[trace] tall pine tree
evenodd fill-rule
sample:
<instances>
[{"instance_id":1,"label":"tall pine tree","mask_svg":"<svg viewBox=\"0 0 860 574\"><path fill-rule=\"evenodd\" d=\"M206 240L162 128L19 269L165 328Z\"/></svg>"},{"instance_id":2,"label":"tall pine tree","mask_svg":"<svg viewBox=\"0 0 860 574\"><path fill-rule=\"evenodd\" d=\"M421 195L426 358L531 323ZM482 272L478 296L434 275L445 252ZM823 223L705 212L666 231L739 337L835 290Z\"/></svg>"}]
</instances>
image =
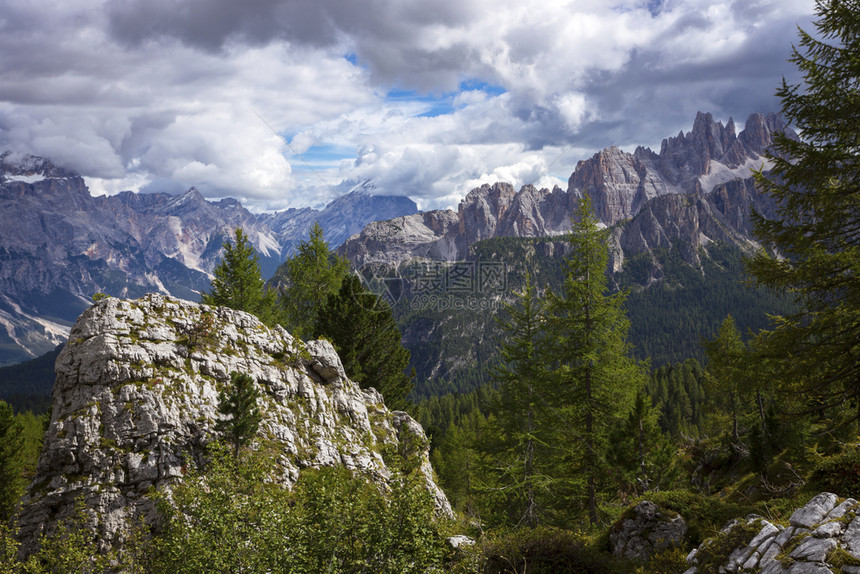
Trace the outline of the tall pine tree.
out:
<instances>
[{"instance_id":1,"label":"tall pine tree","mask_svg":"<svg viewBox=\"0 0 860 574\"><path fill-rule=\"evenodd\" d=\"M772 356L781 358L781 378L794 389L812 398L814 409L844 415L844 422L855 421L860 432L860 112L860 4L855 0L817 0L816 35L801 31L799 44L790 59L803 74L802 84L783 83L777 94L782 100L782 113L802 136L796 140L779 134L775 139L776 152L769 157L774 163L771 173L757 173L757 184L777 201L778 217L769 221L757 217L755 233L772 255L762 253L751 262L750 269L758 283L797 295L802 307L800 312L780 317L776 327L766 340ZM849 413L842 405L854 407Z\"/></svg>"},{"instance_id":2,"label":"tall pine tree","mask_svg":"<svg viewBox=\"0 0 860 574\"><path fill-rule=\"evenodd\" d=\"M254 314L267 325L272 325L277 322L278 316L277 296L275 291L266 289L261 274L258 255L242 228L235 228L233 241L226 241L223 245L224 253L223 257L215 269L210 292L202 294L202 303L215 306L224 306Z\"/></svg>"},{"instance_id":3,"label":"tall pine tree","mask_svg":"<svg viewBox=\"0 0 860 574\"><path fill-rule=\"evenodd\" d=\"M708 369L706 379L714 396L728 396L732 420L732 437L736 442L740 440L738 425L738 419L744 396L749 388L749 382L745 375L747 368L745 364L747 356L747 347L742 339L732 315L727 315L714 338L702 342L708 358Z\"/></svg>"},{"instance_id":4,"label":"tall pine tree","mask_svg":"<svg viewBox=\"0 0 860 574\"><path fill-rule=\"evenodd\" d=\"M624 293L609 294L607 273L608 263L607 231L600 228L587 194L583 194L568 239L572 251L565 262L566 269L562 293L548 293L548 322L559 404L566 412L571 441L565 468L578 468L579 479L584 479L584 498L590 523L598 523L597 494L605 460L609 430L626 416L636 391L644 384L644 371L629 355L627 336L629 324L623 309Z\"/></svg>"},{"instance_id":5,"label":"tall pine tree","mask_svg":"<svg viewBox=\"0 0 860 574\"><path fill-rule=\"evenodd\" d=\"M496 319L504 336L500 351L501 363L491 374L498 385L499 399L493 409L494 418L482 444L486 454L485 482L483 490L507 521L513 524L534 527L544 520L551 506L555 480L551 468L555 446L554 433L565 421L554 403L550 379L543 354L545 318L543 312L543 304L527 273L522 292L517 293L514 305L505 305L505 315Z\"/></svg>"}]
</instances>

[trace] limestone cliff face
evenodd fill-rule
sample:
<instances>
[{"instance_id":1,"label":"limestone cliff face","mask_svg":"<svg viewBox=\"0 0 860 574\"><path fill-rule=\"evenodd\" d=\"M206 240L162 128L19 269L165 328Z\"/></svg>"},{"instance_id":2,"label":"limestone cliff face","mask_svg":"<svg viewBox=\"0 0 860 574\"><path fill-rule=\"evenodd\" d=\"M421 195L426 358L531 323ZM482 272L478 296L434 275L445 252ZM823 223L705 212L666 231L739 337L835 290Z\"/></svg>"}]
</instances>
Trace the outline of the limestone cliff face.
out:
<instances>
[{"instance_id":1,"label":"limestone cliff face","mask_svg":"<svg viewBox=\"0 0 860 574\"><path fill-rule=\"evenodd\" d=\"M150 295L138 300L105 299L85 311L71 332L69 342L57 360L52 414L36 476L24 498L19 525L25 549L71 511L77 498L84 499L94 529L104 545L122 544L129 520L142 516L151 522L155 517L153 504L147 493L181 480L189 465L201 460L204 446L216 436L217 397L233 370L250 374L260 387L262 420L258 440L279 453L271 478L290 488L302 468L342 465L383 484L390 475L386 462L402 457L416 463L441 514L452 513L444 493L435 485L428 455L428 442L420 425L403 412L390 412L376 390L363 390L348 378L332 345L323 341L300 342L280 327L269 329L248 313L186 302L161 295Z\"/></svg>"},{"instance_id":2,"label":"limestone cliff face","mask_svg":"<svg viewBox=\"0 0 860 574\"><path fill-rule=\"evenodd\" d=\"M470 246L483 239L498 237L537 237L558 235L568 231L580 198L587 193L599 220L607 226L626 226L632 218L643 216L634 228L626 232L625 249L631 245L637 252L680 238L696 248L702 242L727 237L733 242L747 243L750 229L749 206L753 206L766 217L760 195L751 186L751 170L769 167L763 153L771 148L775 133L783 132L790 137L797 137L776 114L753 114L747 120L743 131L736 133L734 121L730 119L725 126L706 113L698 113L690 132L664 139L659 153L639 146L632 154L613 146L579 162L568 180L568 189L538 189L528 184L517 191L508 183L487 184L469 191L456 210L435 211L372 224L346 241L339 251L355 265L376 264L396 265L417 258L452 260L468 258ZM645 229L646 221L659 225ZM674 222L661 215L672 215ZM718 191L723 196L710 198ZM699 221L706 227L699 230Z\"/></svg>"},{"instance_id":3,"label":"limestone cliff face","mask_svg":"<svg viewBox=\"0 0 860 574\"><path fill-rule=\"evenodd\" d=\"M690 132L664 139L659 153L640 147L632 155L614 147L599 152L589 159L579 162L569 180L568 193L589 193L598 218L608 226L635 216L646 203L655 198L670 194L708 193L716 186L735 179L744 179L750 176L751 170L769 166L763 154L772 147L775 133L785 132L789 137L797 137L777 114L752 114L746 121L744 130L736 134L734 121L730 118L725 126L707 113L698 113Z\"/></svg>"}]
</instances>

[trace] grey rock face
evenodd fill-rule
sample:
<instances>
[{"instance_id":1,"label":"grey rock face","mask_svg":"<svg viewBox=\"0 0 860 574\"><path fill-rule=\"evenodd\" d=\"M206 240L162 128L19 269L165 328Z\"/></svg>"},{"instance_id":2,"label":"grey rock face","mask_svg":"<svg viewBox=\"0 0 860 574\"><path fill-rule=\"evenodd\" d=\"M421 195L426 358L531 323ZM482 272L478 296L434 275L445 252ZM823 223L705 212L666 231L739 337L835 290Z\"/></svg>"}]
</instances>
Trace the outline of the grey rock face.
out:
<instances>
[{"instance_id":1,"label":"grey rock face","mask_svg":"<svg viewBox=\"0 0 860 574\"><path fill-rule=\"evenodd\" d=\"M375 389L363 390L348 379L338 356L328 341L312 341L305 346L280 327L269 329L249 314L225 308L215 308L151 294L139 300L106 299L86 310L73 329L68 344L57 359L52 418L36 475L25 496L19 523L23 545L30 548L40 533L51 530L57 521L68 515L79 497L84 500L95 532L104 545L122 544L129 521L140 516L151 522L155 517L149 489L163 489L182 479L188 465L200 462L205 444L215 437L218 391L228 382L231 370L250 374L260 386L262 421L258 440L275 445L278 460L271 479L290 488L302 468L342 465L383 484L391 476L381 453L385 451L415 462L436 502L439 514L450 515L450 504L434 482L428 455L428 442L420 425L403 412L390 412Z\"/></svg>"},{"instance_id":2,"label":"grey rock face","mask_svg":"<svg viewBox=\"0 0 860 574\"><path fill-rule=\"evenodd\" d=\"M729 238L733 242L749 243L751 206L767 217L773 214L774 206L758 194L750 178L752 169L767 167L762 154L772 146L775 132L787 130L777 115L752 114L745 130L736 135L733 120L724 127L708 114L699 113L691 132L664 140L659 154L641 147L631 154L613 146L579 162L569 179L567 189L538 189L527 185L517 191L508 183L486 184L470 191L460 203L457 211L438 211L372 224L346 241L339 251L357 266L368 264L396 265L417 258L448 261L466 258L473 243L492 237L533 237L559 235L568 231L580 198L587 193L600 221L608 227L621 223L626 230L624 221L645 214L637 228L626 233L625 249L637 249L634 254L681 238L693 252L703 243ZM614 263L618 268L623 258L619 252ZM429 225L428 219L445 222L440 225Z\"/></svg>"},{"instance_id":3,"label":"grey rock face","mask_svg":"<svg viewBox=\"0 0 860 574\"><path fill-rule=\"evenodd\" d=\"M746 524L760 527L759 531L747 544L732 551L719 568L719 572L729 572L752 571L764 574L820 574L855 571L853 566L835 567L828 562L831 553L837 549L846 551L853 557L860 559L860 504L850 498L840 502L837 496L831 493L821 493L793 513L788 527L776 526L758 517L749 517ZM713 541L707 539L699 548L688 556L687 561L693 566L684 574L693 574L699 571L698 561L703 549ZM728 533L740 523L734 522L723 533Z\"/></svg>"},{"instance_id":4,"label":"grey rock face","mask_svg":"<svg viewBox=\"0 0 860 574\"><path fill-rule=\"evenodd\" d=\"M651 557L654 553L659 552L671 546L681 546L687 530L686 522L678 515L672 515L659 509L657 505L650 501L641 501L633 510L632 515L619 521L610 531L610 543L614 555L644 561Z\"/></svg>"}]
</instances>

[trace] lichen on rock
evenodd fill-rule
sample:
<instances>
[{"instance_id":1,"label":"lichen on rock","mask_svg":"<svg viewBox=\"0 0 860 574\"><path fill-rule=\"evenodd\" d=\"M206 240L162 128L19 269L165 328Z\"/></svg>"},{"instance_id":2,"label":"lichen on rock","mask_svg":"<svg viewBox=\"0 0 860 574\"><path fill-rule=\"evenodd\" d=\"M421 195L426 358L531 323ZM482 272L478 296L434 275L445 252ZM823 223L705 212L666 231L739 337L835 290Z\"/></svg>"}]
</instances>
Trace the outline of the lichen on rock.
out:
<instances>
[{"instance_id":1,"label":"lichen on rock","mask_svg":"<svg viewBox=\"0 0 860 574\"><path fill-rule=\"evenodd\" d=\"M252 315L227 308L204 306L152 293L139 300L103 299L81 315L56 363L52 416L35 477L23 500L19 523L20 535L25 551L74 509L76 499L82 499L100 543L106 547L122 545L132 519L157 520L151 493L181 480L190 464L201 464L206 444L216 437L218 391L229 382L232 370L249 374L260 386L259 408L263 416L256 444L275 452L277 462L270 479L290 488L303 468L341 465L384 485L392 473L388 461L421 473L441 515L452 515L449 503L434 481L424 429L405 413L388 411L379 392L361 389L347 376L334 348L326 341L301 342L280 327L268 328Z\"/></svg>"}]
</instances>

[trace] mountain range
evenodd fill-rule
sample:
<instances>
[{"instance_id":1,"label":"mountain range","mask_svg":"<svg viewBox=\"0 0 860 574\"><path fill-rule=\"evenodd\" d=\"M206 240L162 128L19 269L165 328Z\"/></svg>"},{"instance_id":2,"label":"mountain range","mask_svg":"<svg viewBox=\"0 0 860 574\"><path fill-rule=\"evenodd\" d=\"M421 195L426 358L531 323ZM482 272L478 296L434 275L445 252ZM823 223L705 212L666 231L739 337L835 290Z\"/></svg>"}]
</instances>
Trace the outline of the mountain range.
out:
<instances>
[{"instance_id":1,"label":"mountain range","mask_svg":"<svg viewBox=\"0 0 860 574\"><path fill-rule=\"evenodd\" d=\"M770 168L763 154L773 143L773 134L781 132L796 137L777 114L749 116L744 130L736 134L733 119L724 126L707 113L698 113L691 132L663 140L659 154L641 146L631 154L612 146L577 164L566 189L538 189L528 184L517 191L510 184L501 182L474 189L459 203L458 210L440 210L405 215L391 220L372 222L338 249L357 266L382 264L397 265L416 258L444 261L463 260L477 241L497 237L542 237L567 233L579 199L588 193L600 222L615 229L615 262L620 267L624 254L631 255L679 238L696 247L707 241L726 240L739 245L751 245L749 208L753 208L767 216L774 213L774 205L756 191L751 178L752 170Z\"/></svg>"},{"instance_id":2,"label":"mountain range","mask_svg":"<svg viewBox=\"0 0 860 574\"><path fill-rule=\"evenodd\" d=\"M305 208L270 214L252 214L234 199L207 201L194 187L181 195L122 193L112 196L92 197L81 175L54 166L47 158L28 157L14 161L7 151L0 158L0 365L16 363L43 354L65 340L77 316L92 303L92 294L99 292L132 299L153 291L198 301L200 292L208 288L209 276L220 257L222 245L236 227L242 227L258 251L264 276L272 275L316 221L326 230L326 238L335 246L374 219L393 217L417 211L417 205L408 198L370 195L367 190L359 187L320 210Z\"/></svg>"},{"instance_id":3,"label":"mountain range","mask_svg":"<svg viewBox=\"0 0 860 574\"><path fill-rule=\"evenodd\" d=\"M659 152L639 147L631 154L612 146L577 164L565 189L538 189L527 184L518 191L504 181L471 190L456 209L420 212L409 197L373 195L372 182L365 182L319 211L306 208L254 215L233 198L207 202L195 187L180 195L123 193L93 198L81 176L38 157L15 158L6 151L0 158L0 365L14 364L49 351L66 339L69 328L97 291L120 297L138 297L154 291L196 301L208 285L209 275L220 257L222 244L234 228L242 226L259 253L264 275L270 276L317 220L322 226L329 242L355 266L398 265L414 260L458 261L467 259L474 244L489 238L556 236L567 232L579 198L588 193L599 219L612 229L612 269L620 272L626 258L676 243L688 264L699 265L700 247L712 242L727 242L747 250L756 245L750 237L750 209L768 216L775 210L769 199L756 192L750 169L768 169L763 153L771 146L775 132L793 134L777 115L752 114L739 134L731 118L725 126L706 113L698 113L690 132L664 139ZM650 280L660 280L660 265L655 258ZM551 241L543 249L554 249Z\"/></svg>"}]
</instances>

